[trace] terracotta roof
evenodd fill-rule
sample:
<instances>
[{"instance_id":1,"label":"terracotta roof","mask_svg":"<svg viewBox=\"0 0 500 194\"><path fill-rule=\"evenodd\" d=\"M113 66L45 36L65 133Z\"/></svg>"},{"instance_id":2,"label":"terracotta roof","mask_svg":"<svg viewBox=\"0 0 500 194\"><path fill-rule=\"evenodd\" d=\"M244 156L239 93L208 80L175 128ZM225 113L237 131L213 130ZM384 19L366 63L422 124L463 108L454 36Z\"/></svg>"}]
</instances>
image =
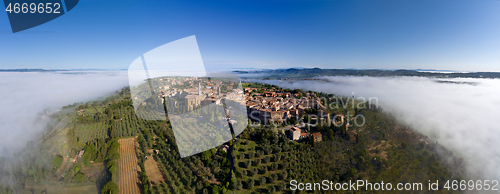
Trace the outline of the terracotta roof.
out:
<instances>
[{"instance_id":1,"label":"terracotta roof","mask_svg":"<svg viewBox=\"0 0 500 194\"><path fill-rule=\"evenodd\" d=\"M313 133L312 136L314 136L316 139L316 137L320 137L323 135L319 132L315 132L317 133Z\"/></svg>"}]
</instances>

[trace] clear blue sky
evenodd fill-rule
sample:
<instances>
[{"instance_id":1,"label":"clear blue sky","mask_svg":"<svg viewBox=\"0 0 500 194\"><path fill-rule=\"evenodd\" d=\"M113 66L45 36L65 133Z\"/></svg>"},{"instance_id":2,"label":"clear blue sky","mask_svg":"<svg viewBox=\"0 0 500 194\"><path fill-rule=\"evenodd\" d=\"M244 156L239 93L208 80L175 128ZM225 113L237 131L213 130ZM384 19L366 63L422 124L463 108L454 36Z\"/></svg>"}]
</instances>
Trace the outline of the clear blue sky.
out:
<instances>
[{"instance_id":1,"label":"clear blue sky","mask_svg":"<svg viewBox=\"0 0 500 194\"><path fill-rule=\"evenodd\" d=\"M296 67L348 68L385 69L431 69L477 71L500 71L500 1L393 0L359 1L352 0L332 1L283 0L271 1L258 0L252 1L233 0L227 1L197 1L181 0L177 1L155 0L142 1L136 0L82 0L74 9L57 19L26 31L12 34L6 12L0 11L0 68L34 68L57 69L95 68L106 69L126 69L135 58L156 47L187 36L196 35L203 59L208 68L273 68Z\"/></svg>"}]
</instances>

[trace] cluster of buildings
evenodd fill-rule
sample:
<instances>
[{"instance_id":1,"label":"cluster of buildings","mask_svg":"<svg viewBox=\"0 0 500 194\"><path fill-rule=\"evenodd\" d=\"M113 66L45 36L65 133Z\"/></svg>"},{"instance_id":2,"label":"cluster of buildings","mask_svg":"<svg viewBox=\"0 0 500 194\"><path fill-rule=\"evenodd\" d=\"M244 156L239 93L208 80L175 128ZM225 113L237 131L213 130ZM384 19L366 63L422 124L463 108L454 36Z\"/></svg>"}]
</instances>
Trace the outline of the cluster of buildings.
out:
<instances>
[{"instance_id":1,"label":"cluster of buildings","mask_svg":"<svg viewBox=\"0 0 500 194\"><path fill-rule=\"evenodd\" d=\"M162 92L160 98L167 97L176 99L173 106L179 107L180 104L188 111L213 103L220 104L222 99L231 100L237 103L246 104L249 118L254 121L266 125L270 123L283 124L289 125L288 121L292 120L299 121L305 116L309 116L312 123L326 122L330 122L330 113L317 97L315 93L297 93L287 92L277 89L255 88L245 88L242 90L238 88L238 83L232 82L225 82L218 80L208 81L207 79L194 77L174 77L170 78L160 78L158 87ZM316 141L321 141L322 137L320 132L309 134L305 129L301 130L301 124L289 128L289 137L293 140L300 140L311 137Z\"/></svg>"},{"instance_id":2,"label":"cluster of buildings","mask_svg":"<svg viewBox=\"0 0 500 194\"><path fill-rule=\"evenodd\" d=\"M221 100L224 99L235 101L244 105L244 100L243 91L238 88L238 83L232 82L225 82L218 80L210 81L206 78L190 77L177 77L173 78L162 78L158 80L163 84L159 84L159 88L162 92L159 97L163 100L163 97L175 98L174 104L171 106L179 107L180 104L188 111L196 109L197 107L204 106L214 103L218 105L221 104ZM181 86L185 89L180 89L179 86Z\"/></svg>"},{"instance_id":3,"label":"cluster of buildings","mask_svg":"<svg viewBox=\"0 0 500 194\"><path fill-rule=\"evenodd\" d=\"M307 115L311 117L313 124L315 120L323 122L325 121L329 122L330 114L327 109L323 106L318 98L317 98L315 93L306 93L306 97L296 98L296 96L301 96L301 94L294 94L287 92L273 91L266 89L261 93L253 93L251 96L249 92L258 89L254 88L245 88L246 93L245 94L247 108L250 119L265 125L269 124L271 122L281 124L285 122L288 123L287 120L293 119L297 121L301 119L302 117ZM307 112L308 108L310 110L314 110L315 113Z\"/></svg>"},{"instance_id":4,"label":"cluster of buildings","mask_svg":"<svg viewBox=\"0 0 500 194\"><path fill-rule=\"evenodd\" d=\"M315 93L306 93L304 97L299 93L284 92L283 90L266 89L248 88L244 88L248 114L250 119L265 125L271 123L291 125L289 124L296 124L288 122L290 120L300 121L305 116L309 116L311 123L325 122L330 122L330 114L326 107L320 102ZM305 139L313 138L313 140L317 142L322 140L322 134L318 132L314 133L308 133L306 129L300 129L305 127L304 123L300 123L293 126L286 127L286 130L290 139L299 141ZM262 93L258 90L263 90ZM259 91L258 93L253 91Z\"/></svg>"},{"instance_id":5,"label":"cluster of buildings","mask_svg":"<svg viewBox=\"0 0 500 194\"><path fill-rule=\"evenodd\" d=\"M84 150L80 150L82 151L78 151L80 152L74 157L73 162L74 163L76 163L77 159L82 157L85 151Z\"/></svg>"},{"instance_id":6,"label":"cluster of buildings","mask_svg":"<svg viewBox=\"0 0 500 194\"><path fill-rule=\"evenodd\" d=\"M318 142L322 141L322 134L319 132L312 133L308 133L307 130L302 130L298 127L294 126L288 130L288 137L292 140L300 141L301 140L311 138L316 142Z\"/></svg>"}]
</instances>

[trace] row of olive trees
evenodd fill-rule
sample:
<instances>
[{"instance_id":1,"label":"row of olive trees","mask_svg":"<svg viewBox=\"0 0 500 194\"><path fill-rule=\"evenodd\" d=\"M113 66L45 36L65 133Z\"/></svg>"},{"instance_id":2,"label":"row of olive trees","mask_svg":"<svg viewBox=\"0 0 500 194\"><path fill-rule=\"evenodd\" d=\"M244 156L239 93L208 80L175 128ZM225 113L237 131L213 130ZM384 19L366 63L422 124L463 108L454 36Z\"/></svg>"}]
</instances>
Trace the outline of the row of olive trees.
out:
<instances>
[{"instance_id":1,"label":"row of olive trees","mask_svg":"<svg viewBox=\"0 0 500 194\"><path fill-rule=\"evenodd\" d=\"M120 145L118 141L118 139L114 138L115 139L110 139L112 140L106 143L110 145L107 154L107 169L110 174L111 174L111 178L107 184L105 184L101 191L102 194L115 194L119 193L119 188L117 184L115 182L118 178L117 172L118 166L117 160L120 158L120 154L118 152Z\"/></svg>"}]
</instances>

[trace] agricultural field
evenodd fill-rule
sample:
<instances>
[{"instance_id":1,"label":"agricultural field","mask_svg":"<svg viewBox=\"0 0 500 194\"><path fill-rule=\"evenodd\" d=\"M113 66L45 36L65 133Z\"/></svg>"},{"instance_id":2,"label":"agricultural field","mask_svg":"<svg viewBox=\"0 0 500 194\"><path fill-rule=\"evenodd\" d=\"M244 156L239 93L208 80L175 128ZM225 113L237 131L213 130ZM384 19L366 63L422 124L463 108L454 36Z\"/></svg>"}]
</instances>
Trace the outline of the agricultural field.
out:
<instances>
[{"instance_id":1,"label":"agricultural field","mask_svg":"<svg viewBox=\"0 0 500 194\"><path fill-rule=\"evenodd\" d=\"M242 139L237 144L234 151L236 155L235 167L236 182L234 186L234 193L246 193L254 191L259 193L274 192L278 192L279 193L285 189L285 182L290 178L289 174L295 169L302 169L300 174L296 174L303 179L311 178L306 175L314 173L308 168L310 164L296 159L303 158L311 158L313 153L305 150L308 148L302 147L298 149L296 148L301 147L297 144L293 145L279 146L275 144L270 144L267 146L260 145L253 141ZM298 151L302 148L302 152Z\"/></svg>"},{"instance_id":2,"label":"agricultural field","mask_svg":"<svg viewBox=\"0 0 500 194\"><path fill-rule=\"evenodd\" d=\"M75 138L79 141L84 144L96 139L107 138L111 135L113 137L123 137L134 136L137 131L138 125L138 118L133 113L131 108L123 108L115 111L115 114L111 120L107 122L103 121L94 122L84 122L74 127L73 133Z\"/></svg>"},{"instance_id":3,"label":"agricultural field","mask_svg":"<svg viewBox=\"0 0 500 194\"><path fill-rule=\"evenodd\" d=\"M139 185L140 183L139 177L140 169L137 158L136 151L135 138L128 138L126 139L121 139L117 141L121 144L118 150L121 156L118 162L118 173L119 179L118 184L120 193L126 194L131 193L140 193Z\"/></svg>"},{"instance_id":4,"label":"agricultural field","mask_svg":"<svg viewBox=\"0 0 500 194\"><path fill-rule=\"evenodd\" d=\"M74 130L75 137L77 137L80 142L85 143L86 143L95 139L107 138L108 134L107 133L107 128L108 128L107 124L103 123L96 123L92 124L80 125Z\"/></svg>"}]
</instances>

